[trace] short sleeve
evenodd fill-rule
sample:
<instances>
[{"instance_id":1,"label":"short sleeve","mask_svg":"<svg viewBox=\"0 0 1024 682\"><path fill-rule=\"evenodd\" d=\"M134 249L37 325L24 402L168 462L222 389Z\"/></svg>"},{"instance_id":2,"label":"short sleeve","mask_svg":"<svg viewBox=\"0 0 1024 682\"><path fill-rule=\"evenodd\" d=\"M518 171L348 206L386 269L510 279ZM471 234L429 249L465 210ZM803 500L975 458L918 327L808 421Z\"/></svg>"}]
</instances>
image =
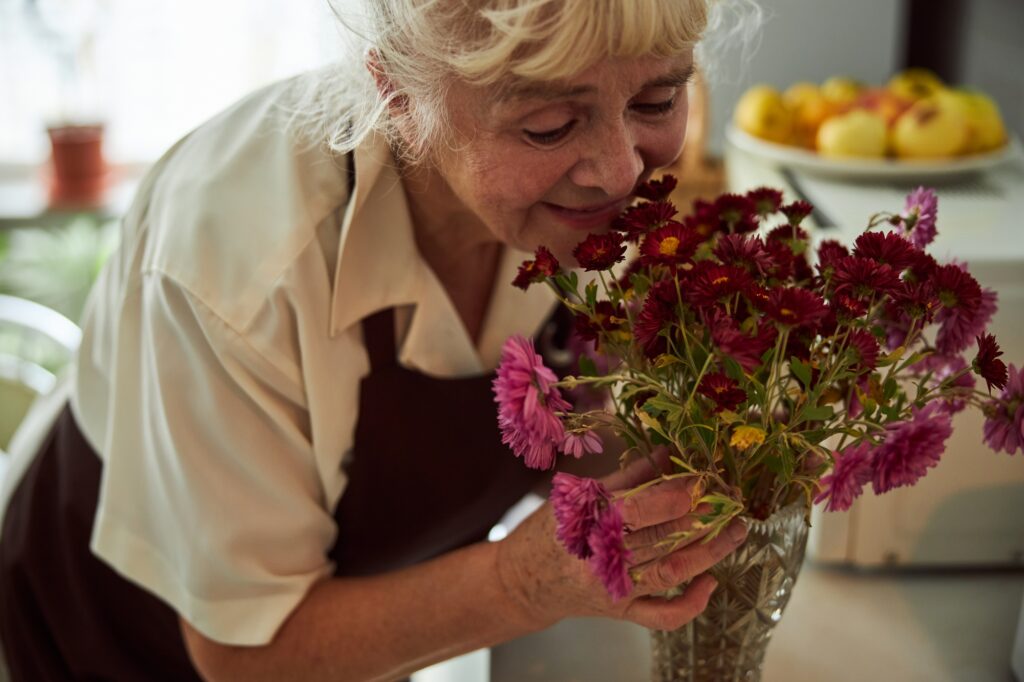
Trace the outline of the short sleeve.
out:
<instances>
[{"instance_id":1,"label":"short sleeve","mask_svg":"<svg viewBox=\"0 0 1024 682\"><path fill-rule=\"evenodd\" d=\"M121 574L157 595L207 637L226 644L254 646L267 643L313 585L332 571L326 555L337 531L317 473L301 376L294 359L275 357L269 349L259 349L189 292L160 273L148 273L127 294L118 324L116 358L110 377L101 493L92 540L92 550Z\"/></svg>"}]
</instances>

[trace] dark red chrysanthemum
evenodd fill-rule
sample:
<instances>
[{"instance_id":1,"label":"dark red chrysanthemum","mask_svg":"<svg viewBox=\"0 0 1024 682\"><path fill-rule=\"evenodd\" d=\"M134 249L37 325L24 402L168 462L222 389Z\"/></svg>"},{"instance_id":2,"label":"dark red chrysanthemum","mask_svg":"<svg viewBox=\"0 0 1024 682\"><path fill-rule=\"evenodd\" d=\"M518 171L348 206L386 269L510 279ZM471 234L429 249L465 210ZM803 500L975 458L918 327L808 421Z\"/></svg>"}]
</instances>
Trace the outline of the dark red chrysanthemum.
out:
<instances>
[{"instance_id":1,"label":"dark red chrysanthemum","mask_svg":"<svg viewBox=\"0 0 1024 682\"><path fill-rule=\"evenodd\" d=\"M920 320L925 324L931 322L935 313L939 309L940 305L935 289L930 282L914 282L906 280L901 282L889 293L890 299L886 309L888 317L904 317L910 320Z\"/></svg>"},{"instance_id":2,"label":"dark red chrysanthemum","mask_svg":"<svg viewBox=\"0 0 1024 682\"><path fill-rule=\"evenodd\" d=\"M796 225L800 225L801 221L813 212L814 208L810 203L803 201L796 201L792 203L781 207L780 210L786 217L789 223Z\"/></svg>"},{"instance_id":3,"label":"dark red chrysanthemum","mask_svg":"<svg viewBox=\"0 0 1024 682\"><path fill-rule=\"evenodd\" d=\"M877 262L888 265L896 271L900 272L918 261L919 250L905 238L894 232L867 232L860 235L856 240L853 255L858 257L869 258Z\"/></svg>"},{"instance_id":4,"label":"dark red chrysanthemum","mask_svg":"<svg viewBox=\"0 0 1024 682\"><path fill-rule=\"evenodd\" d=\"M683 224L687 227L692 229L706 239L720 229L717 211L713 203L698 199L694 201L692 214L687 216L683 219Z\"/></svg>"},{"instance_id":5,"label":"dark red chrysanthemum","mask_svg":"<svg viewBox=\"0 0 1024 682\"><path fill-rule=\"evenodd\" d=\"M670 174L666 174L659 180L650 180L642 184L637 187L635 193L638 197L652 201L661 201L667 199L677 185L677 181L676 177Z\"/></svg>"},{"instance_id":6,"label":"dark red chrysanthemum","mask_svg":"<svg viewBox=\"0 0 1024 682\"><path fill-rule=\"evenodd\" d=\"M826 305L827 313L818 324L816 328L812 327L807 328L812 337L815 332L825 336L830 336L834 334L838 327L838 320L837 313L834 307Z\"/></svg>"},{"instance_id":7,"label":"dark red chrysanthemum","mask_svg":"<svg viewBox=\"0 0 1024 682\"><path fill-rule=\"evenodd\" d=\"M540 246L536 251L534 260L524 261L520 267L516 277L513 282L514 286L526 290L530 284L542 281L547 277L554 276L559 270L560 264L551 252L545 246Z\"/></svg>"},{"instance_id":8,"label":"dark red chrysanthemum","mask_svg":"<svg viewBox=\"0 0 1024 682\"><path fill-rule=\"evenodd\" d=\"M735 319L719 309L715 309L707 319L707 326L710 330L712 342L722 355L733 359L747 372L752 372L760 367L763 354L774 344L777 334L775 326L764 320L760 321L756 336L749 336L741 330Z\"/></svg>"},{"instance_id":9,"label":"dark red chrysanthemum","mask_svg":"<svg viewBox=\"0 0 1024 682\"><path fill-rule=\"evenodd\" d=\"M575 247L573 254L580 266L587 270L596 271L605 270L623 259L626 249L622 236L616 233L608 233L606 234L589 234L586 239Z\"/></svg>"},{"instance_id":10,"label":"dark red chrysanthemum","mask_svg":"<svg viewBox=\"0 0 1024 682\"><path fill-rule=\"evenodd\" d=\"M812 327L817 325L827 316L829 311L824 301L817 293L801 288L785 288L779 287L768 290L768 301L755 301L755 304L770 318L781 324L789 326L803 326Z\"/></svg>"},{"instance_id":11,"label":"dark red chrysanthemum","mask_svg":"<svg viewBox=\"0 0 1024 682\"><path fill-rule=\"evenodd\" d=\"M760 309L761 305L766 304L770 301L770 290L757 284L753 284L748 287L744 293L753 305L759 309Z\"/></svg>"},{"instance_id":12,"label":"dark red chrysanthemum","mask_svg":"<svg viewBox=\"0 0 1024 682\"><path fill-rule=\"evenodd\" d=\"M675 206L669 202L658 201L654 202L645 202L628 208L612 222L613 229L625 232L629 238L634 240L652 230L667 224L678 212Z\"/></svg>"},{"instance_id":13,"label":"dark red chrysanthemum","mask_svg":"<svg viewBox=\"0 0 1024 682\"><path fill-rule=\"evenodd\" d=\"M672 221L665 225L655 229L647 234L641 246L641 254L646 264L679 264L689 261L703 239L699 234L677 222Z\"/></svg>"},{"instance_id":14,"label":"dark red chrysanthemum","mask_svg":"<svg viewBox=\"0 0 1024 682\"><path fill-rule=\"evenodd\" d=\"M838 259L833 265L834 270L831 282L833 290L837 293L845 293L854 297L867 299L876 293L888 293L897 287L900 281L898 273L888 265L879 263L871 259L857 256L849 256Z\"/></svg>"},{"instance_id":15,"label":"dark red chrysanthemum","mask_svg":"<svg viewBox=\"0 0 1024 682\"><path fill-rule=\"evenodd\" d=\"M634 335L647 357L652 358L667 351L667 341L660 333L670 321L677 319L676 311L678 298L676 280L669 278L658 281L652 286L634 323Z\"/></svg>"},{"instance_id":16,"label":"dark red chrysanthemum","mask_svg":"<svg viewBox=\"0 0 1024 682\"><path fill-rule=\"evenodd\" d=\"M599 333L611 331L619 327L627 320L624 310L620 304L617 308L609 301L603 300L596 303L593 316L577 312L574 318L574 327L578 336L584 340L593 341L597 340Z\"/></svg>"},{"instance_id":17,"label":"dark red chrysanthemum","mask_svg":"<svg viewBox=\"0 0 1024 682\"><path fill-rule=\"evenodd\" d=\"M863 301L845 294L837 294L831 302L839 323L848 323L863 316L867 311L867 306Z\"/></svg>"},{"instance_id":18,"label":"dark red chrysanthemum","mask_svg":"<svg viewBox=\"0 0 1024 682\"><path fill-rule=\"evenodd\" d=\"M918 251L914 262L904 274L905 280L916 282L925 282L932 276L939 266L938 262L930 255L922 251Z\"/></svg>"},{"instance_id":19,"label":"dark red chrysanthemum","mask_svg":"<svg viewBox=\"0 0 1024 682\"><path fill-rule=\"evenodd\" d=\"M811 282L815 277L805 254L803 253L794 254L792 265L793 271L793 277L795 282Z\"/></svg>"},{"instance_id":20,"label":"dark red chrysanthemum","mask_svg":"<svg viewBox=\"0 0 1024 682\"><path fill-rule=\"evenodd\" d=\"M795 268L795 257L791 248L786 244L780 241L765 241L765 248L768 253L771 260L771 266L768 272L768 276L781 282L786 281L793 276Z\"/></svg>"},{"instance_id":21,"label":"dark red chrysanthemum","mask_svg":"<svg viewBox=\"0 0 1024 682\"><path fill-rule=\"evenodd\" d=\"M767 241L782 241L792 248L796 242L800 241L807 242L809 238L808 234L803 228L790 224L780 225L772 229L768 234L766 238Z\"/></svg>"},{"instance_id":22,"label":"dark red chrysanthemum","mask_svg":"<svg viewBox=\"0 0 1024 682\"><path fill-rule=\"evenodd\" d=\"M956 264L950 264L937 267L929 281L935 292L941 306L935 317L941 325L936 337L936 346L940 353L947 355L957 354L969 346L971 340L983 332L984 328L994 311L994 304L986 306L981 287L973 276Z\"/></svg>"},{"instance_id":23,"label":"dark red chrysanthemum","mask_svg":"<svg viewBox=\"0 0 1024 682\"><path fill-rule=\"evenodd\" d=\"M697 392L713 401L715 405L714 412L718 413L724 410L734 410L748 398L745 391L739 387L738 383L721 372L704 375L698 388Z\"/></svg>"},{"instance_id":24,"label":"dark red chrysanthemum","mask_svg":"<svg viewBox=\"0 0 1024 682\"><path fill-rule=\"evenodd\" d=\"M622 273L617 280L618 287L625 292L633 287L632 279L633 275L643 270L644 264L640 258L635 258L622 269Z\"/></svg>"},{"instance_id":25,"label":"dark red chrysanthemum","mask_svg":"<svg viewBox=\"0 0 1024 682\"><path fill-rule=\"evenodd\" d=\"M721 229L728 232L737 233L744 233L756 230L758 226L756 208L754 202L746 196L735 194L721 194L714 203Z\"/></svg>"},{"instance_id":26,"label":"dark red chrysanthemum","mask_svg":"<svg viewBox=\"0 0 1024 682\"><path fill-rule=\"evenodd\" d=\"M818 266L819 272L825 277L830 277L836 263L842 258L849 256L849 251L843 244L836 240L825 240L819 245L817 254Z\"/></svg>"},{"instance_id":27,"label":"dark red chrysanthemum","mask_svg":"<svg viewBox=\"0 0 1024 682\"><path fill-rule=\"evenodd\" d=\"M684 285L684 298L695 306L705 306L710 305L744 291L754 283L751 277L745 270L734 266L717 264L711 261L700 261L690 273Z\"/></svg>"},{"instance_id":28,"label":"dark red chrysanthemum","mask_svg":"<svg viewBox=\"0 0 1024 682\"><path fill-rule=\"evenodd\" d=\"M879 344L873 335L865 330L853 330L847 338L848 350L853 352L854 360L853 368L860 374L872 371L876 368L879 351Z\"/></svg>"},{"instance_id":29,"label":"dark red chrysanthemum","mask_svg":"<svg viewBox=\"0 0 1024 682\"><path fill-rule=\"evenodd\" d=\"M985 379L989 390L994 386L1001 389L1006 386L1008 375L1007 367L1003 361L997 358L1003 354L994 337L991 333L976 337L978 348L978 353L973 363L974 371Z\"/></svg>"},{"instance_id":30,"label":"dark red chrysanthemum","mask_svg":"<svg viewBox=\"0 0 1024 682\"><path fill-rule=\"evenodd\" d=\"M766 187L761 187L747 192L747 197L753 202L755 212L762 217L769 215L778 211L782 204L783 198L782 192L778 190Z\"/></svg>"},{"instance_id":31,"label":"dark red chrysanthemum","mask_svg":"<svg viewBox=\"0 0 1024 682\"><path fill-rule=\"evenodd\" d=\"M724 264L742 268L752 275L763 276L767 274L772 266L772 259L760 237L748 235L733 234L721 236L714 248L713 253Z\"/></svg>"}]
</instances>

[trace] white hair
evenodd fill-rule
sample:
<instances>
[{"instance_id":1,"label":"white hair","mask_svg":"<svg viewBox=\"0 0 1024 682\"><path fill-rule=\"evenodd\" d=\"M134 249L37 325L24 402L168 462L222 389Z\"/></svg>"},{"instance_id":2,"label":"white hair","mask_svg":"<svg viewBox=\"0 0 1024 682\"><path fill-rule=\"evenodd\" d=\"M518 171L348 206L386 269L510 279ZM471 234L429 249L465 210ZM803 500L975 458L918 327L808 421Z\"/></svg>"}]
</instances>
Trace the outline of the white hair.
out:
<instances>
[{"instance_id":1,"label":"white hair","mask_svg":"<svg viewBox=\"0 0 1024 682\"><path fill-rule=\"evenodd\" d=\"M300 90L290 122L308 142L326 144L334 153L347 154L372 132L383 134L405 159L422 159L435 145L450 140L450 124L445 103L447 89L456 78L475 86L502 88L518 80L549 81L569 78L608 57L674 56L696 47L708 25L720 26L724 13L713 11L730 0L328 0L345 33L346 57L295 83ZM378 89L374 76L390 86ZM752 0L738 0L757 9Z\"/></svg>"}]
</instances>

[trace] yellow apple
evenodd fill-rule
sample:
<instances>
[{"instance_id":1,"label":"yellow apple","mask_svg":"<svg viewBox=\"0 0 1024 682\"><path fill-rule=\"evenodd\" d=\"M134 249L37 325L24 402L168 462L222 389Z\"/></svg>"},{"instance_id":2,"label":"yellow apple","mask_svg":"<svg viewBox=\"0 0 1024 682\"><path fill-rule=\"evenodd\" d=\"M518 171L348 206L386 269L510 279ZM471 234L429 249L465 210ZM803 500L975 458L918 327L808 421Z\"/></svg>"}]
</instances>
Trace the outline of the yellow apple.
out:
<instances>
[{"instance_id":1,"label":"yellow apple","mask_svg":"<svg viewBox=\"0 0 1024 682\"><path fill-rule=\"evenodd\" d=\"M950 157L958 154L967 146L970 130L964 107L954 99L947 96L933 96L917 102L901 116L897 120L892 131L892 143L895 153L902 158L939 158Z\"/></svg>"},{"instance_id":2,"label":"yellow apple","mask_svg":"<svg viewBox=\"0 0 1024 682\"><path fill-rule=\"evenodd\" d=\"M997 149L1005 145L1007 140L1007 133L997 105L993 99L981 92L962 89L949 91L963 106L967 118L969 130L968 140L965 146L964 154L981 153Z\"/></svg>"},{"instance_id":3,"label":"yellow apple","mask_svg":"<svg viewBox=\"0 0 1024 682\"><path fill-rule=\"evenodd\" d=\"M861 83L851 78L843 76L832 76L822 83L820 90L825 99L836 105L852 105L864 87Z\"/></svg>"},{"instance_id":4,"label":"yellow apple","mask_svg":"<svg viewBox=\"0 0 1024 682\"><path fill-rule=\"evenodd\" d=\"M787 89L783 94L783 100L793 114L793 143L803 147L814 148L817 132L823 122L835 112L833 106L825 99L817 85L807 82L798 82Z\"/></svg>"},{"instance_id":5,"label":"yellow apple","mask_svg":"<svg viewBox=\"0 0 1024 682\"><path fill-rule=\"evenodd\" d=\"M876 158L885 156L887 139L887 129L885 119L879 114L863 109L854 109L849 112L832 117L825 121L818 130L817 139L817 149L823 156L838 157L865 157Z\"/></svg>"},{"instance_id":6,"label":"yellow apple","mask_svg":"<svg viewBox=\"0 0 1024 682\"><path fill-rule=\"evenodd\" d=\"M912 102L927 98L942 90L945 86L941 79L930 70L922 68L909 68L893 76L886 87L897 96Z\"/></svg>"},{"instance_id":7,"label":"yellow apple","mask_svg":"<svg viewBox=\"0 0 1024 682\"><path fill-rule=\"evenodd\" d=\"M780 93L773 87L766 85L758 85L746 90L735 107L734 120L738 128L754 136L771 141L784 144L788 142L792 133L793 123L793 115L786 106Z\"/></svg>"},{"instance_id":8,"label":"yellow apple","mask_svg":"<svg viewBox=\"0 0 1024 682\"><path fill-rule=\"evenodd\" d=\"M912 105L911 101L902 98L884 88L873 87L863 90L858 97L854 106L872 111L882 116L888 126L892 126L895 121Z\"/></svg>"}]
</instances>

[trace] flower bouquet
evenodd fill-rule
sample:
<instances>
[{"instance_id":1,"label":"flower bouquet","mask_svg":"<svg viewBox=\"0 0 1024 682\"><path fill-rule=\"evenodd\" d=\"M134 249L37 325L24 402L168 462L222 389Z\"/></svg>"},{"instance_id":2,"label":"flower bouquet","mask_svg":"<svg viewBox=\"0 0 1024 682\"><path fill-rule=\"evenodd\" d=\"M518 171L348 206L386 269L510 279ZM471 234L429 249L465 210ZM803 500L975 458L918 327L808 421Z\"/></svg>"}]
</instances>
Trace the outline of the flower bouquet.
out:
<instances>
[{"instance_id":1,"label":"flower bouquet","mask_svg":"<svg viewBox=\"0 0 1024 682\"><path fill-rule=\"evenodd\" d=\"M827 511L846 510L869 482L877 494L915 483L938 463L951 433L951 415L970 406L986 413L985 442L1012 455L1024 445L1024 372L1004 365L997 342L985 329L996 308L995 292L982 288L962 263L939 263L925 250L936 234L937 200L932 190L921 188L909 195L903 213L876 213L851 248L830 239L814 250L801 223L813 208L803 201L784 205L781 192L767 188L696 202L690 215L682 217L668 198L677 181L667 176L638 187L639 202L622 212L608 233L588 235L573 251L580 268L596 274L584 285L577 269L564 269L543 245L520 269L514 285L548 284L575 318L575 337L584 343L576 374L558 380L528 340L516 336L507 342L494 386L504 440L528 467L552 469L558 452L576 457L602 450L601 433L611 430L627 444L622 458L649 457L657 446L670 448L673 468L645 486L670 478L693 477L700 480L699 524L662 540L666 554L698 532L711 540L736 516L744 516L753 530L763 530L764 546L785 544L776 533L796 511L798 540L779 580L792 584L802 558L811 506L819 502ZM629 595L634 571L626 546L617 503L637 489L611 492L595 481L560 473L554 477L551 499L561 541L569 552L588 561L614 599ZM776 621L789 595L776 592L753 599L752 607L779 611L760 620ZM976 389L976 376L984 380L987 390Z\"/></svg>"}]
</instances>

